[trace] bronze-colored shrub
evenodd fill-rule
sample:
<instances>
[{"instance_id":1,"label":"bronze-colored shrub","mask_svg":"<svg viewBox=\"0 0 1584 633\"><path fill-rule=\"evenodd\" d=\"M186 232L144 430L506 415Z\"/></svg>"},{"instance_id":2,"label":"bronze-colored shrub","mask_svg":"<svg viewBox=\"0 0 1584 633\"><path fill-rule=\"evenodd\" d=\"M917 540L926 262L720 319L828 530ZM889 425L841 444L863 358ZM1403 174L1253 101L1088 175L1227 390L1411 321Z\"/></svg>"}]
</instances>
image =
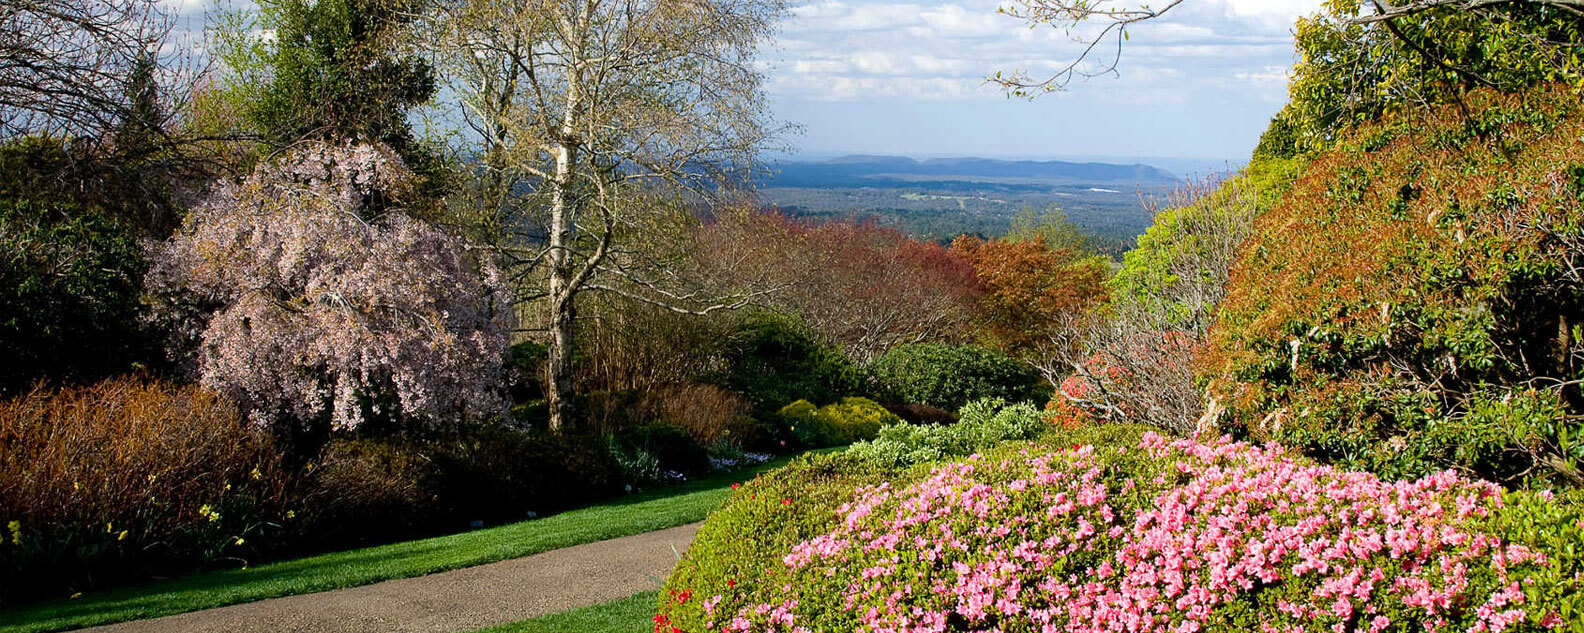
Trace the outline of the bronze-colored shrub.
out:
<instances>
[{"instance_id":1,"label":"bronze-colored shrub","mask_svg":"<svg viewBox=\"0 0 1584 633\"><path fill-rule=\"evenodd\" d=\"M658 385L642 391L628 390L591 393L579 399L584 426L592 433L604 435L619 434L636 427L656 424L680 429L701 446L710 446L722 442L753 450L766 448L776 440L783 439L772 425L755 420L752 403L737 393L715 385L696 383Z\"/></svg>"},{"instance_id":2,"label":"bronze-colored shrub","mask_svg":"<svg viewBox=\"0 0 1584 633\"><path fill-rule=\"evenodd\" d=\"M622 485L619 468L603 436L547 433L487 424L462 428L421 438L392 435L343 435L331 439L302 478L295 531L306 539L305 547L384 541L463 528L475 520L516 520L531 511L539 513L564 509L618 493Z\"/></svg>"},{"instance_id":3,"label":"bronze-colored shrub","mask_svg":"<svg viewBox=\"0 0 1584 633\"><path fill-rule=\"evenodd\" d=\"M19 595L79 589L107 579L160 572L222 558L247 559L268 539L254 537L278 522L283 509L284 478L271 439L245 422L233 405L208 390L133 377L119 377L88 386L54 389L41 386L0 404L0 508L0 591Z\"/></svg>"},{"instance_id":4,"label":"bronze-colored shrub","mask_svg":"<svg viewBox=\"0 0 1584 633\"><path fill-rule=\"evenodd\" d=\"M369 537L388 538L413 532L439 514L433 459L434 449L419 442L398 438L367 438L345 437L330 440L302 478L300 512L305 532L313 533L316 539L334 543L347 542Z\"/></svg>"},{"instance_id":5,"label":"bronze-colored shrub","mask_svg":"<svg viewBox=\"0 0 1584 633\"><path fill-rule=\"evenodd\" d=\"M646 393L639 405L646 416L656 421L682 429L701 445L708 446L719 441L751 443L759 438L745 435L757 432L751 416L751 405L742 397L718 386L701 384L685 384L657 388Z\"/></svg>"}]
</instances>

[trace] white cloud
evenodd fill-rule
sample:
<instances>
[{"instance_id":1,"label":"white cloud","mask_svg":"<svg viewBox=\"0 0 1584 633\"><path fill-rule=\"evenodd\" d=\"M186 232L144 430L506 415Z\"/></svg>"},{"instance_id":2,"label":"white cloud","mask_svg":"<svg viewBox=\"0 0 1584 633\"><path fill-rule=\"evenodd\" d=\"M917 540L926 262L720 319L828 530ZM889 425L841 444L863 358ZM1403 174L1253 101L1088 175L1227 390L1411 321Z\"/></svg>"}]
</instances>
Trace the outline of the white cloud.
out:
<instances>
[{"instance_id":1,"label":"white cloud","mask_svg":"<svg viewBox=\"0 0 1584 633\"><path fill-rule=\"evenodd\" d=\"M211 4L210 0L159 0L160 7L171 14L180 16L197 15L201 15Z\"/></svg>"},{"instance_id":2,"label":"white cloud","mask_svg":"<svg viewBox=\"0 0 1584 633\"><path fill-rule=\"evenodd\" d=\"M1032 29L1024 22L998 13L996 0L948 0L936 3L877 0L818 0L795 9L777 44L783 54L772 74L771 90L777 97L819 100L870 100L886 96L928 99L1001 99L1001 92L983 80L997 71L1023 70L1035 75L1057 71L1082 50L1082 44L1062 29L1042 25ZM1123 49L1118 80L1095 80L1073 89L1118 93L1109 100L1136 100L1141 93L1169 100L1183 99L1196 90L1230 91L1261 102L1285 92L1286 68L1291 62L1291 26L1296 17L1316 11L1322 0L1189 0L1161 19L1136 25ZM1095 55L1091 68L1105 68L1110 52L1104 49Z\"/></svg>"},{"instance_id":3,"label":"white cloud","mask_svg":"<svg viewBox=\"0 0 1584 633\"><path fill-rule=\"evenodd\" d=\"M1230 18L1259 21L1268 26L1284 27L1289 26L1299 17L1311 14L1320 9L1323 4L1322 0L1218 0L1225 4L1226 15Z\"/></svg>"},{"instance_id":4,"label":"white cloud","mask_svg":"<svg viewBox=\"0 0 1584 633\"><path fill-rule=\"evenodd\" d=\"M920 15L932 34L942 37L955 38L981 38L998 36L1007 32L1007 18L993 12L973 11L957 4L948 4L943 6L923 11Z\"/></svg>"}]
</instances>

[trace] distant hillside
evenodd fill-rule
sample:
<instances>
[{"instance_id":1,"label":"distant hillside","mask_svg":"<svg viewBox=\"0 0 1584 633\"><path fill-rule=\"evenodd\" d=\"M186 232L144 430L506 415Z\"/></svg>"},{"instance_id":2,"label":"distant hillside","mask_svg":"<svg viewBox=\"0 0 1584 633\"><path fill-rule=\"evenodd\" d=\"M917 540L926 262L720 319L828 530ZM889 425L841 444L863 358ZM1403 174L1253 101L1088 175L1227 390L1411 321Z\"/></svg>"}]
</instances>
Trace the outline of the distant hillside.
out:
<instances>
[{"instance_id":1,"label":"distant hillside","mask_svg":"<svg viewBox=\"0 0 1584 633\"><path fill-rule=\"evenodd\" d=\"M830 188L861 187L893 187L926 182L962 182L1033 186L1090 185L1167 185L1179 181L1176 176L1166 171L1143 164L1122 165L1090 162L1082 163L1058 161L1016 161L975 158L942 158L920 161L905 157L865 155L854 155L814 162L781 162L770 165L774 173L763 180L760 184L777 187L807 187Z\"/></svg>"}]
</instances>

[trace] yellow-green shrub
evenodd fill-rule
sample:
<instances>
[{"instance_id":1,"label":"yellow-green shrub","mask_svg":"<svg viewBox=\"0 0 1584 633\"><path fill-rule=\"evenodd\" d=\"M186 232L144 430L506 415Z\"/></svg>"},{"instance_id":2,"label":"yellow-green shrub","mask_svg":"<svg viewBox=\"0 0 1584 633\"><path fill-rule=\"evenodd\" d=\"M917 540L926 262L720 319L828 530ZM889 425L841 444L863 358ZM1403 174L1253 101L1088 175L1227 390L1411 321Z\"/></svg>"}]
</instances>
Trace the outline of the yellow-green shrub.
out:
<instances>
[{"instance_id":1,"label":"yellow-green shrub","mask_svg":"<svg viewBox=\"0 0 1584 633\"><path fill-rule=\"evenodd\" d=\"M901 422L900 418L872 400L859 397L847 397L838 402L818 408L804 399L788 405L781 410L780 415L789 426L797 439L805 445L814 447L841 445L874 438L882 426Z\"/></svg>"}]
</instances>

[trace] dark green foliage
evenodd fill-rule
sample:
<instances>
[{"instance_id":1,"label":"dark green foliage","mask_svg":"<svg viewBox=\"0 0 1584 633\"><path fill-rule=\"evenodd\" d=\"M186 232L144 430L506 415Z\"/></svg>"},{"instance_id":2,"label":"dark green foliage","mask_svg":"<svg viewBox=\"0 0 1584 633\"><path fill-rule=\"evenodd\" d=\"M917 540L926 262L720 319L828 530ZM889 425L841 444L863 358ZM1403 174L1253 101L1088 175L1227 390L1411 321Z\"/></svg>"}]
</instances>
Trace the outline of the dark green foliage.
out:
<instances>
[{"instance_id":1,"label":"dark green foliage","mask_svg":"<svg viewBox=\"0 0 1584 633\"><path fill-rule=\"evenodd\" d=\"M406 122L410 109L431 99L436 89L434 71L422 57L397 52L412 35L410 22L419 5L411 0L271 0L263 3L262 26L275 29L275 44L262 61L269 81L243 110L253 128L274 144L288 144L307 139L345 139L384 144L399 152L413 170L423 176L435 176L440 165L437 157L419 144Z\"/></svg>"},{"instance_id":2,"label":"dark green foliage","mask_svg":"<svg viewBox=\"0 0 1584 633\"><path fill-rule=\"evenodd\" d=\"M528 512L547 513L620 492L622 472L602 438L523 431L507 427L483 426L420 439L399 435L332 438L319 458L307 472L300 498L296 532L319 542L380 541L403 536L465 527L469 520L506 520L522 518Z\"/></svg>"},{"instance_id":3,"label":"dark green foliage","mask_svg":"<svg viewBox=\"0 0 1584 633\"><path fill-rule=\"evenodd\" d=\"M727 346L725 357L726 370L711 381L745 396L753 406L758 419L771 419L786 404L802 398L817 404L828 404L846 396L864 393L864 383L860 371L838 351L817 343L805 327L793 317L767 311L745 314L739 328Z\"/></svg>"},{"instance_id":4,"label":"dark green foliage","mask_svg":"<svg viewBox=\"0 0 1584 633\"><path fill-rule=\"evenodd\" d=\"M937 425L950 424L958 421L956 414L945 409L923 404L910 404L884 403L881 405L906 422L918 424L933 424Z\"/></svg>"},{"instance_id":5,"label":"dark green foliage","mask_svg":"<svg viewBox=\"0 0 1584 633\"><path fill-rule=\"evenodd\" d=\"M349 438L332 439L307 471L300 490L301 510L296 512L299 530L312 530L327 543L344 543L375 535L389 536L415 533L436 517L434 511L412 512L417 507L434 508L439 501L430 466L433 455L419 442L400 438Z\"/></svg>"},{"instance_id":6,"label":"dark green foliage","mask_svg":"<svg viewBox=\"0 0 1584 633\"><path fill-rule=\"evenodd\" d=\"M514 368L527 371L535 369L547 356L547 347L543 344L531 341L526 341L511 345L508 354L508 365Z\"/></svg>"},{"instance_id":7,"label":"dark green foliage","mask_svg":"<svg viewBox=\"0 0 1584 633\"><path fill-rule=\"evenodd\" d=\"M1049 393L1036 370L992 349L971 345L958 346L930 343L895 347L876 360L870 368L882 390L890 397L906 403L923 404L954 410L972 401L987 398L1000 398L1010 402L1032 401L1047 398Z\"/></svg>"},{"instance_id":8,"label":"dark green foliage","mask_svg":"<svg viewBox=\"0 0 1584 633\"><path fill-rule=\"evenodd\" d=\"M444 443L435 460L435 468L442 479L438 492L443 503L456 509L458 519L517 519L530 510L539 513L574 507L621 491L621 474L599 437L528 432L506 427L485 427L464 433Z\"/></svg>"},{"instance_id":9,"label":"dark green foliage","mask_svg":"<svg viewBox=\"0 0 1584 633\"><path fill-rule=\"evenodd\" d=\"M115 151L123 156L134 159L147 157L149 153L159 151L163 140L162 128L166 122L166 114L161 107L157 74L160 70L156 59L150 53L139 57L131 70L127 86L128 107L124 118L113 132Z\"/></svg>"},{"instance_id":10,"label":"dark green foliage","mask_svg":"<svg viewBox=\"0 0 1584 633\"><path fill-rule=\"evenodd\" d=\"M508 388L514 403L529 403L544 398L542 380L545 362L549 352L545 345L530 340L512 345L508 350L507 359Z\"/></svg>"},{"instance_id":11,"label":"dark green foliage","mask_svg":"<svg viewBox=\"0 0 1584 633\"><path fill-rule=\"evenodd\" d=\"M75 206L115 219L134 238L165 239L180 222L182 209L174 194L174 184L184 177L202 177L198 170L183 171L186 167L168 144L161 132L142 129L129 121L115 132L142 148L127 147L110 151L91 143L40 136L20 137L0 145L0 199Z\"/></svg>"},{"instance_id":12,"label":"dark green foliage","mask_svg":"<svg viewBox=\"0 0 1584 633\"><path fill-rule=\"evenodd\" d=\"M667 472L686 476L695 476L710 470L709 455L706 449L680 428L663 424L643 424L620 429L610 439L611 450L622 467L624 480L635 487L649 486L668 482Z\"/></svg>"},{"instance_id":13,"label":"dark green foliage","mask_svg":"<svg viewBox=\"0 0 1584 633\"><path fill-rule=\"evenodd\" d=\"M31 136L13 140L0 146L0 198L11 200L36 200L58 202L70 199L65 194L71 178L71 170L78 161L68 150L64 142L49 137Z\"/></svg>"},{"instance_id":14,"label":"dark green foliage","mask_svg":"<svg viewBox=\"0 0 1584 633\"><path fill-rule=\"evenodd\" d=\"M87 381L130 369L135 363L152 355L142 319L144 308L140 302L141 282L146 263L134 236L119 221L68 203L37 202L0 197L0 359L0 394L14 393L36 379Z\"/></svg>"}]
</instances>

